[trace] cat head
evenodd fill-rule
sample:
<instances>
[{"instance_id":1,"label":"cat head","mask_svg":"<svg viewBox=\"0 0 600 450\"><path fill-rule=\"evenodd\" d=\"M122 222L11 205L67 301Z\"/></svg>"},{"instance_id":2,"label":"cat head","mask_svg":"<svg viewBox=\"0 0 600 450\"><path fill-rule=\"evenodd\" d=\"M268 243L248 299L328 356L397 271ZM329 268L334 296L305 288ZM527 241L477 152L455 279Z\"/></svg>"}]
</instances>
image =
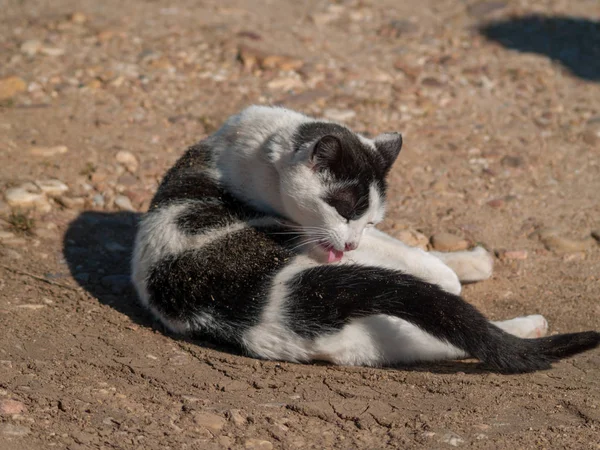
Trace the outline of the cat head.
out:
<instances>
[{"instance_id":1,"label":"cat head","mask_svg":"<svg viewBox=\"0 0 600 450\"><path fill-rule=\"evenodd\" d=\"M300 125L292 139L293 151L287 163L279 166L281 195L286 216L304 228L304 232L312 242L318 244L329 253L330 258L339 259L343 253L357 248L364 230L384 219L385 207L386 177L401 149L403 139L399 133L385 133L372 140L355 133L338 124L314 121Z\"/></svg>"}]
</instances>

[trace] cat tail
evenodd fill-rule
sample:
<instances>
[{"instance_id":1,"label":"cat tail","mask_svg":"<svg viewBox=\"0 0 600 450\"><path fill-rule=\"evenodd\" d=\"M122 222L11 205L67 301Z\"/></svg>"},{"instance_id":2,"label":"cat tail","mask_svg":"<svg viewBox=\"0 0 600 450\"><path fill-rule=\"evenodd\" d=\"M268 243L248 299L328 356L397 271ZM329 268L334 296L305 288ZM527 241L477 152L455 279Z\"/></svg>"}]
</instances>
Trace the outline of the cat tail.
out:
<instances>
[{"instance_id":1,"label":"cat tail","mask_svg":"<svg viewBox=\"0 0 600 450\"><path fill-rule=\"evenodd\" d=\"M548 369L552 361L563 358L597 347L600 343L600 333L593 331L558 335L533 339L523 339L509 334L490 322L474 307L458 296L447 292L439 287L398 271L357 265L328 265L311 268L298 274L288 282L287 308L295 323L291 327L304 336L317 336L332 330L340 329L354 319L381 314L398 317L415 325L427 333L464 351L499 372L514 373Z\"/></svg>"}]
</instances>

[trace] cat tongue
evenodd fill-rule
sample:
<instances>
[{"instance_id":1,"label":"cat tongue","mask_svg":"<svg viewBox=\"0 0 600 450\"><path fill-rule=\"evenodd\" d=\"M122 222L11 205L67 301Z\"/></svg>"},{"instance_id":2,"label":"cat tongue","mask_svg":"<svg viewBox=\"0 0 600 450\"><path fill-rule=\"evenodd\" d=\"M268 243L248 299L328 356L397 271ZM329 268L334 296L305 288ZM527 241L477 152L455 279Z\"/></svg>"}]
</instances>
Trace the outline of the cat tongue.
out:
<instances>
[{"instance_id":1,"label":"cat tongue","mask_svg":"<svg viewBox=\"0 0 600 450\"><path fill-rule=\"evenodd\" d=\"M344 252L333 249L328 250L328 263L336 262L341 260L343 256Z\"/></svg>"}]
</instances>

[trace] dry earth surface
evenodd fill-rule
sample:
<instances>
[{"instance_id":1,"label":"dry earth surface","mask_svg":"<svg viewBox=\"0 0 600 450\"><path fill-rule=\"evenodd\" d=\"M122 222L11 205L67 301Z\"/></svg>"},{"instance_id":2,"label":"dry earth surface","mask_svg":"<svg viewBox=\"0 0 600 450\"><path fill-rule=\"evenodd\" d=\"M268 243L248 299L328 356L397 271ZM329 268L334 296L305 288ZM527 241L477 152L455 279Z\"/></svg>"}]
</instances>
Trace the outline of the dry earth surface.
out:
<instances>
[{"instance_id":1,"label":"dry earth surface","mask_svg":"<svg viewBox=\"0 0 600 450\"><path fill-rule=\"evenodd\" d=\"M351 0L347 1L139 0L0 0L0 367L0 445L1 449L96 448L182 449L361 448L600 448L600 351L593 351L556 364L551 371L515 376L494 374L472 361L403 368L355 368L256 361L220 347L167 334L138 307L129 281L128 262L137 218L145 209L162 175L186 147L213 131L224 118L251 103L275 103L345 122L365 134L400 129L406 144L390 178L389 216L381 228L405 240L426 245L433 235L451 232L450 247L481 243L497 254L493 279L465 287L463 296L495 320L530 313L544 313L554 333L600 328L600 248L593 236L600 237L600 33L600 3L595 0L467 0ZM492 20L505 23L486 35L479 28ZM556 22L519 21L528 15L545 15Z\"/></svg>"}]
</instances>

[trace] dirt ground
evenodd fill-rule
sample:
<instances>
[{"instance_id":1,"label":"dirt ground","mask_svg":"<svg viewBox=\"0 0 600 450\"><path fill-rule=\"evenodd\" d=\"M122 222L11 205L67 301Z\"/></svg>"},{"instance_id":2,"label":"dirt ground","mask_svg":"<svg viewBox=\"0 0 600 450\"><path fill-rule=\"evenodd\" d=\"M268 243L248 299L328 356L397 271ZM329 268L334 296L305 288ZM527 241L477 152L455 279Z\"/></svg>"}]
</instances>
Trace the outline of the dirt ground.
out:
<instances>
[{"instance_id":1,"label":"dirt ground","mask_svg":"<svg viewBox=\"0 0 600 450\"><path fill-rule=\"evenodd\" d=\"M447 231L473 244L479 242L497 253L493 279L464 287L464 297L494 319L543 313L555 333L600 328L600 245L590 236L600 228L600 84L600 3L594 0L405 0L320 1L166 0L0 0L0 218L0 448L5 449L114 449L323 448L600 448L600 350L557 363L551 371L514 376L490 373L473 361L383 369L288 364L254 360L205 342L189 341L167 334L138 307L129 280L128 261L137 218L145 209L162 175L186 147L213 131L225 117L252 103L275 103L345 122L362 133L401 130L406 144L390 178L389 214L382 228L397 236L423 239Z\"/></svg>"}]
</instances>

